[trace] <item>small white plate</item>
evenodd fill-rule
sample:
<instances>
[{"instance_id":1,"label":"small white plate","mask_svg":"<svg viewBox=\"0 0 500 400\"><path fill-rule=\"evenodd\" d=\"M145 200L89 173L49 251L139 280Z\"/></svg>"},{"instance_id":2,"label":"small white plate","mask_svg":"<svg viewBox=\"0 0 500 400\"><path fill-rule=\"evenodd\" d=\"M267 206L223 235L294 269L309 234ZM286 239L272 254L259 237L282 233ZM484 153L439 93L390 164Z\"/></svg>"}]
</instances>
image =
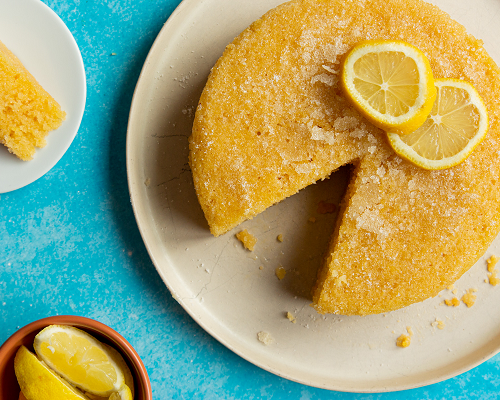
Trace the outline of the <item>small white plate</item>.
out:
<instances>
[{"instance_id":1,"label":"small white plate","mask_svg":"<svg viewBox=\"0 0 500 400\"><path fill-rule=\"evenodd\" d=\"M283 0L184 0L162 29L145 63L132 102L127 135L127 168L130 192L136 218L149 253L159 273L174 297L203 328L231 350L264 369L291 380L326 389L355 392L380 392L409 389L438 382L464 372L496 354L500 347L500 286L494 287L483 281L487 278L485 258L492 254L500 255L500 236L496 239L484 257L455 284L458 299L470 288L477 288L477 300L472 308L443 306L442 301L456 296L448 289L442 295L391 313L363 317L330 315L321 317L310 306L310 292L334 225L334 215L318 215L315 210L320 200L339 203L348 179L347 169L335 173L330 180L313 185L272 207L229 233L216 238L210 235L207 224L197 200L188 163L188 142L195 109L210 70L229 42L253 21ZM496 61L500 62L500 25L497 21L500 8L499 0L434 0L436 4L465 26L472 34L484 40L487 50ZM259 238L254 252L245 251L233 234L244 227ZM413 334L411 346L405 349L396 347L396 337L407 332L409 326ZM275 341L266 347L256 338L259 331L269 332ZM275 275L275 270L281 264L288 272L281 282ZM287 320L286 311L295 315L296 323ZM316 217L316 223L307 222L310 216ZM278 234L283 234L283 243L276 239Z\"/></svg>"},{"instance_id":2,"label":"small white plate","mask_svg":"<svg viewBox=\"0 0 500 400\"><path fill-rule=\"evenodd\" d=\"M71 144L78 131L85 107L86 95L86 81L83 61L78 47L71 33L62 20L46 5L38 0L0 0L0 40L17 56L27 69L61 106L68 116L61 126L47 135L47 146L37 150L32 161L22 161L8 151L5 146L0 145L0 193L10 192L30 184L45 174L60 160Z\"/></svg>"}]
</instances>

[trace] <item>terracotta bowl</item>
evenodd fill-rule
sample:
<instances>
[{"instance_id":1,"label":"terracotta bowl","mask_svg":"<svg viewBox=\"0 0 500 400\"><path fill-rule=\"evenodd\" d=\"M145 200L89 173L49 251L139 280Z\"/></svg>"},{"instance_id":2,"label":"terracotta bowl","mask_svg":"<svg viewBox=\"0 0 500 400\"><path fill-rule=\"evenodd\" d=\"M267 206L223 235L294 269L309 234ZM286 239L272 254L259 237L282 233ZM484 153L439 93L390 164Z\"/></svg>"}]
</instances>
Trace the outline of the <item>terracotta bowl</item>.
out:
<instances>
[{"instance_id":1,"label":"terracotta bowl","mask_svg":"<svg viewBox=\"0 0 500 400\"><path fill-rule=\"evenodd\" d=\"M38 320L27 325L15 332L0 348L0 399L18 399L20 389L14 371L14 358L17 351L21 345L24 345L33 352L33 341L37 333L47 326L55 324L60 325L70 325L83 330L90 334L100 341L110 345L120 352L127 363L132 373L134 379L135 393L134 400L152 400L152 393L150 381L146 370L140 358L129 342L118 333L111 328L97 321L85 317L69 316L54 316Z\"/></svg>"}]
</instances>

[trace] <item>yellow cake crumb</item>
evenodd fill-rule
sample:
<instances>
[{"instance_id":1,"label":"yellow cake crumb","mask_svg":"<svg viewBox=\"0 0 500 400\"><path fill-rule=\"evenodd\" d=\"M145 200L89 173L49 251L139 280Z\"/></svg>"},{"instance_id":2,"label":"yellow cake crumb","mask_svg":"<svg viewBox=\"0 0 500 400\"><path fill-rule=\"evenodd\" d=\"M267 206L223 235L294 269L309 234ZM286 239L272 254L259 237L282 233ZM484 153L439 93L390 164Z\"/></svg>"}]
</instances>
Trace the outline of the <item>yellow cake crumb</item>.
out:
<instances>
[{"instance_id":1,"label":"yellow cake crumb","mask_svg":"<svg viewBox=\"0 0 500 400\"><path fill-rule=\"evenodd\" d=\"M492 255L487 261L487 269L490 273L494 271L494 268L497 263L499 259L499 258L494 255Z\"/></svg>"},{"instance_id":2,"label":"yellow cake crumb","mask_svg":"<svg viewBox=\"0 0 500 400\"><path fill-rule=\"evenodd\" d=\"M245 229L236 234L237 239L242 242L243 246L248 250L253 252L255 245L257 241L257 239Z\"/></svg>"},{"instance_id":3,"label":"yellow cake crumb","mask_svg":"<svg viewBox=\"0 0 500 400\"><path fill-rule=\"evenodd\" d=\"M476 300L477 296L473 294L473 293L477 291L476 289L469 289L467 292L467 293L462 296L462 302L468 306L469 308L473 306Z\"/></svg>"},{"instance_id":4,"label":"yellow cake crumb","mask_svg":"<svg viewBox=\"0 0 500 400\"><path fill-rule=\"evenodd\" d=\"M490 284L493 286L495 286L500 283L500 279L497 276L497 271L495 270L489 274L488 279L489 284Z\"/></svg>"},{"instance_id":5,"label":"yellow cake crumb","mask_svg":"<svg viewBox=\"0 0 500 400\"><path fill-rule=\"evenodd\" d=\"M19 60L1 41L0 44L0 143L4 144L8 150L22 160L27 161L32 159L35 152L35 147L42 148L47 144L45 138L49 132L59 127L65 118L66 114L55 100L51 97L28 71Z\"/></svg>"},{"instance_id":6,"label":"yellow cake crumb","mask_svg":"<svg viewBox=\"0 0 500 400\"><path fill-rule=\"evenodd\" d=\"M289 312L287 312L286 315L287 319L293 323L296 323L296 318Z\"/></svg>"},{"instance_id":7,"label":"yellow cake crumb","mask_svg":"<svg viewBox=\"0 0 500 400\"><path fill-rule=\"evenodd\" d=\"M496 286L500 281L500 280L497 276L498 271L495 269L495 265L496 265L499 259L499 258L494 255L492 255L487 261L487 269L489 273L488 276L488 281L492 286Z\"/></svg>"},{"instance_id":8,"label":"yellow cake crumb","mask_svg":"<svg viewBox=\"0 0 500 400\"><path fill-rule=\"evenodd\" d=\"M283 235L281 234L280 233L277 237L277 239L279 242L283 242Z\"/></svg>"},{"instance_id":9,"label":"yellow cake crumb","mask_svg":"<svg viewBox=\"0 0 500 400\"><path fill-rule=\"evenodd\" d=\"M448 286L447 289L451 291L452 291L456 288L454 288L454 284L452 284Z\"/></svg>"},{"instance_id":10,"label":"yellow cake crumb","mask_svg":"<svg viewBox=\"0 0 500 400\"><path fill-rule=\"evenodd\" d=\"M260 267L259 265L259 270L263 270L264 268L264 267L262 264Z\"/></svg>"},{"instance_id":11,"label":"yellow cake crumb","mask_svg":"<svg viewBox=\"0 0 500 400\"><path fill-rule=\"evenodd\" d=\"M315 217L311 217L307 220L312 223L316 222L316 218Z\"/></svg>"},{"instance_id":12,"label":"yellow cake crumb","mask_svg":"<svg viewBox=\"0 0 500 400\"><path fill-rule=\"evenodd\" d=\"M279 280L285 279L284 278L286 274L286 270L281 266L280 265L277 269L276 267L275 273Z\"/></svg>"},{"instance_id":13,"label":"yellow cake crumb","mask_svg":"<svg viewBox=\"0 0 500 400\"><path fill-rule=\"evenodd\" d=\"M460 300L457 298L455 297L450 300L447 299L444 301L447 306L451 306L456 307L460 305Z\"/></svg>"},{"instance_id":14,"label":"yellow cake crumb","mask_svg":"<svg viewBox=\"0 0 500 400\"><path fill-rule=\"evenodd\" d=\"M436 327L441 330L443 330L445 326L444 322L443 321L436 318L436 320L430 324L432 325L430 326Z\"/></svg>"},{"instance_id":15,"label":"yellow cake crumb","mask_svg":"<svg viewBox=\"0 0 500 400\"><path fill-rule=\"evenodd\" d=\"M397 338L396 345L399 347L405 348L409 346L410 346L411 340L410 336L408 335L402 334Z\"/></svg>"},{"instance_id":16,"label":"yellow cake crumb","mask_svg":"<svg viewBox=\"0 0 500 400\"><path fill-rule=\"evenodd\" d=\"M257 334L257 336L259 341L265 345L269 345L273 343L274 341L274 340L270 333L263 331L262 331Z\"/></svg>"}]
</instances>

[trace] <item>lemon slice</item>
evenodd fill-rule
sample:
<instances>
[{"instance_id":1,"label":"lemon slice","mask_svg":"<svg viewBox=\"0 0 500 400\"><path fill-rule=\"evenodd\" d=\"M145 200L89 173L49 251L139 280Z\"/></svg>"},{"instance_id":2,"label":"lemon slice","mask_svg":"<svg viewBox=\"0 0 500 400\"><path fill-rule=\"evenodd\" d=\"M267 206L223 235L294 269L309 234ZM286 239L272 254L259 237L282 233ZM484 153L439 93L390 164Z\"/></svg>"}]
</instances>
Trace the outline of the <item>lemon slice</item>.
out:
<instances>
[{"instance_id":1,"label":"lemon slice","mask_svg":"<svg viewBox=\"0 0 500 400\"><path fill-rule=\"evenodd\" d=\"M71 326L51 325L37 334L34 341L34 348L39 357L50 367L73 385L87 392L103 397L107 397L121 389L125 383L123 371L103 344L87 333Z\"/></svg>"},{"instance_id":2,"label":"lemon slice","mask_svg":"<svg viewBox=\"0 0 500 400\"><path fill-rule=\"evenodd\" d=\"M384 40L360 41L347 55L343 62L341 82L344 91L360 113L376 126L386 131L391 131L406 134L415 130L423 124L432 108L436 94L432 72L428 59L419 49L405 42Z\"/></svg>"},{"instance_id":3,"label":"lemon slice","mask_svg":"<svg viewBox=\"0 0 500 400\"><path fill-rule=\"evenodd\" d=\"M437 90L437 97L430 115L422 126L410 134L403 136L393 133L388 133L389 143L398 155L423 168L433 170L449 168L460 163L466 159L485 136L488 128L488 116L486 107L480 96L472 85L465 81L454 79L437 79L435 83Z\"/></svg>"},{"instance_id":4,"label":"lemon slice","mask_svg":"<svg viewBox=\"0 0 500 400\"><path fill-rule=\"evenodd\" d=\"M14 368L17 379L22 392L22 397L20 394L20 399L25 398L28 400L90 400L86 396L79 392L58 376L32 353L25 346L21 346L17 352L14 361Z\"/></svg>"}]
</instances>

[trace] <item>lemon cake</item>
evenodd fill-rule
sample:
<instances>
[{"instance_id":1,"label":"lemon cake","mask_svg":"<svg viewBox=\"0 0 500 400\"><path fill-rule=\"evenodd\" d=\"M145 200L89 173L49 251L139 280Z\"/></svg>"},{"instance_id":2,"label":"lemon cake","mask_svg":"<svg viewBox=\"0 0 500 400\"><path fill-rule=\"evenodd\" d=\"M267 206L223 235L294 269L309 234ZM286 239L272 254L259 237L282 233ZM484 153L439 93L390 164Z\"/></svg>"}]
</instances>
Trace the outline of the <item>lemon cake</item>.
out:
<instances>
[{"instance_id":1,"label":"lemon cake","mask_svg":"<svg viewBox=\"0 0 500 400\"><path fill-rule=\"evenodd\" d=\"M418 0L351 0L293 0L270 11L239 35L226 49L212 70L199 102L190 139L190 163L197 195L213 236L221 235L303 188L325 178L345 164L355 165L332 235L313 293L313 305L319 313L362 315L391 311L431 297L454 282L479 259L500 229L500 191L499 126L500 71L479 41L437 7ZM399 157L389 146L385 133L360 116L343 94L339 82L340 65L343 55L359 42L372 39L404 40L420 49L429 59L434 77L463 79L474 85L486 105L490 119L490 128L484 140L464 162L452 168L436 171L422 169Z\"/></svg>"},{"instance_id":2,"label":"lemon cake","mask_svg":"<svg viewBox=\"0 0 500 400\"><path fill-rule=\"evenodd\" d=\"M40 148L46 145L45 138L49 132L59 127L66 115L59 105L42 87L26 69L19 60L4 44L0 41L0 142L6 146L8 150L22 160L26 161L32 159L35 152L36 147Z\"/></svg>"}]
</instances>

